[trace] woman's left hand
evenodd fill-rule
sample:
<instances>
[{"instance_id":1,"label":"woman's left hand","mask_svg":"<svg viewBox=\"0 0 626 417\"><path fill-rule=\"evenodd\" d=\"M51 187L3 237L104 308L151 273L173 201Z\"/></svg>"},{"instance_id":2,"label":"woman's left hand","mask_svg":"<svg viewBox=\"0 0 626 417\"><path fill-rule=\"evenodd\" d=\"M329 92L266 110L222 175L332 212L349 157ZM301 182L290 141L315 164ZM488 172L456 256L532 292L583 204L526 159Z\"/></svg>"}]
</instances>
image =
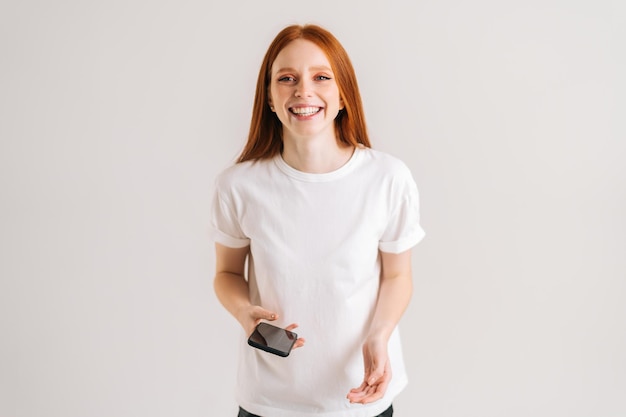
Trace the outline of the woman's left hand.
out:
<instances>
[{"instance_id":1,"label":"woman's left hand","mask_svg":"<svg viewBox=\"0 0 626 417\"><path fill-rule=\"evenodd\" d=\"M384 395L391 379L392 375L387 349L387 343L381 340L375 339L368 339L363 346L364 374L364 379L361 385L357 388L352 389L347 396L348 400L352 403L358 403L367 404L381 399Z\"/></svg>"}]
</instances>

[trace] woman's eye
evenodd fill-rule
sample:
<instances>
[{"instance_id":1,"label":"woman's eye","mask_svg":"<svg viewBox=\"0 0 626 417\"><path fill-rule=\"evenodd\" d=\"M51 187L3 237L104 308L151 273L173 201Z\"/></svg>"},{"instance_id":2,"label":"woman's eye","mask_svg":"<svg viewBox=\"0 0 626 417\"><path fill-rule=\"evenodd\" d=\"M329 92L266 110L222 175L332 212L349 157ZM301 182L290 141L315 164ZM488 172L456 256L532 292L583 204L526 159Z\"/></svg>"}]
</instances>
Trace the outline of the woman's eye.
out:
<instances>
[{"instance_id":1,"label":"woman's eye","mask_svg":"<svg viewBox=\"0 0 626 417\"><path fill-rule=\"evenodd\" d=\"M295 78L291 76L285 76L278 78L278 81L281 82L288 82L295 81Z\"/></svg>"},{"instance_id":2,"label":"woman's eye","mask_svg":"<svg viewBox=\"0 0 626 417\"><path fill-rule=\"evenodd\" d=\"M316 79L322 81L326 80L330 80L331 78L327 76L321 75L320 75L316 77Z\"/></svg>"}]
</instances>

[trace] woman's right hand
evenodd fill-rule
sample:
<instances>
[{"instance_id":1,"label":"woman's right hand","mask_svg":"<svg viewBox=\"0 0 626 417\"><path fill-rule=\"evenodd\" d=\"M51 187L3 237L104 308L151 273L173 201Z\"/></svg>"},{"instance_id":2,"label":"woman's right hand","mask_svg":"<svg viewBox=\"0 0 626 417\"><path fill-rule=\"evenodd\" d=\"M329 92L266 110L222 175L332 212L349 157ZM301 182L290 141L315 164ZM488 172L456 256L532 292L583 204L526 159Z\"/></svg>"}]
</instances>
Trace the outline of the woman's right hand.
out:
<instances>
[{"instance_id":1,"label":"woman's right hand","mask_svg":"<svg viewBox=\"0 0 626 417\"><path fill-rule=\"evenodd\" d=\"M250 305L243 308L239 311L237 315L237 319L245 331L246 335L251 335L257 325L263 320L269 321L273 321L277 319L279 315L274 312L267 310L260 306Z\"/></svg>"},{"instance_id":2,"label":"woman's right hand","mask_svg":"<svg viewBox=\"0 0 626 417\"><path fill-rule=\"evenodd\" d=\"M240 310L237 315L237 319L240 323L248 336L252 334L256 326L262 321L275 321L280 317L277 313L267 310L260 306L250 305ZM292 349L298 348L303 346L305 342L305 339L299 337L295 343ZM291 331L298 327L297 323L292 323L284 329Z\"/></svg>"}]
</instances>

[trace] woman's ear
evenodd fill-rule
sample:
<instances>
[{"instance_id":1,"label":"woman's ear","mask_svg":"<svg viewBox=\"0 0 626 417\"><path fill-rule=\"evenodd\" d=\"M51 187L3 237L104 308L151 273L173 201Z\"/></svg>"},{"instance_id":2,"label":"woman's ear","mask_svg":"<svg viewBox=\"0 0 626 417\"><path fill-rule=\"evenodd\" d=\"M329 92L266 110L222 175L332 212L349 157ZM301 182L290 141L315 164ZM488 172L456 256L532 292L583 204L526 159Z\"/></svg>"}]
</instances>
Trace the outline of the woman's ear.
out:
<instances>
[{"instance_id":1,"label":"woman's ear","mask_svg":"<svg viewBox=\"0 0 626 417\"><path fill-rule=\"evenodd\" d=\"M268 104L272 112L276 112L275 111L272 101L271 95L268 94Z\"/></svg>"}]
</instances>

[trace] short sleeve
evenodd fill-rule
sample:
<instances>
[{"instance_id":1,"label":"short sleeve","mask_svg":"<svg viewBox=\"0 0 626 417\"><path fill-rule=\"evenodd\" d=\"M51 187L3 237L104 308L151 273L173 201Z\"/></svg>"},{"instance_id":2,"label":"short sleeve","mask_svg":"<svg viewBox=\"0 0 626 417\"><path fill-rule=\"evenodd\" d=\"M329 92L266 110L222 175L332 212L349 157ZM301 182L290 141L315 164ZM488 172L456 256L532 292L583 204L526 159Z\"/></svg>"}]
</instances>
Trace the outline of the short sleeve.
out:
<instances>
[{"instance_id":1,"label":"short sleeve","mask_svg":"<svg viewBox=\"0 0 626 417\"><path fill-rule=\"evenodd\" d=\"M220 192L218 187L213 196L209 234L214 241L228 247L235 248L242 248L248 246L250 242L241 229L239 220L233 207L229 199Z\"/></svg>"},{"instance_id":2,"label":"short sleeve","mask_svg":"<svg viewBox=\"0 0 626 417\"><path fill-rule=\"evenodd\" d=\"M414 246L422 240L425 234L420 224L419 201L419 195L417 187L412 177L408 173L408 177L402 178L397 197L399 202L392 214L385 230L379 242L379 248L382 252L395 253L400 253L409 249Z\"/></svg>"}]
</instances>

